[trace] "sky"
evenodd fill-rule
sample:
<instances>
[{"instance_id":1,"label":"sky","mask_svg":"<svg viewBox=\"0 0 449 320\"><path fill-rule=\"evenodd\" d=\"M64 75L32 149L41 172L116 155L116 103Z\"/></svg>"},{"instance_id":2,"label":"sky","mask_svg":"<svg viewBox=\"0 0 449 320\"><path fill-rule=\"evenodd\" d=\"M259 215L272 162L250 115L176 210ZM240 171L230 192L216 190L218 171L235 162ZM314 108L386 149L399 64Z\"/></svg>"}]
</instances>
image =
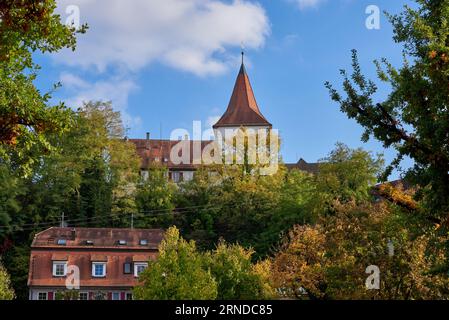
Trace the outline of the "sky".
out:
<instances>
[{"instance_id":1,"label":"sky","mask_svg":"<svg viewBox=\"0 0 449 320\"><path fill-rule=\"evenodd\" d=\"M75 52L65 50L54 54L36 55L37 62L43 67L36 84L43 91L49 91L55 82L60 81L63 85L54 93L53 102L63 101L74 110L88 100L111 100L115 109L122 113L129 138L144 138L146 132L150 132L152 138L169 138L172 131L180 127L192 132L192 121L202 121L204 131L208 129L226 110L239 68L242 46L245 52L245 63L261 112L281 134L283 160L288 163L296 162L300 157L311 163L323 158L333 149L336 142L342 142L353 148L361 147L374 153L383 152L387 161L393 159L395 151L383 149L381 144L373 140L364 144L360 139L363 129L339 110L339 106L331 100L324 83L329 80L337 89L341 88L340 69L350 69L351 49L357 49L364 74L375 80L373 60L385 57L395 66L401 66L403 48L392 40L392 27L381 12L379 29L367 29L367 6L376 5L382 12L399 13L409 0L153 0L58 0L58 11L64 21L87 23L89 27L87 33L78 37L78 46ZM382 85L376 98L381 99L387 95L389 88ZM411 161L404 161L404 168L411 165Z\"/></svg>"}]
</instances>

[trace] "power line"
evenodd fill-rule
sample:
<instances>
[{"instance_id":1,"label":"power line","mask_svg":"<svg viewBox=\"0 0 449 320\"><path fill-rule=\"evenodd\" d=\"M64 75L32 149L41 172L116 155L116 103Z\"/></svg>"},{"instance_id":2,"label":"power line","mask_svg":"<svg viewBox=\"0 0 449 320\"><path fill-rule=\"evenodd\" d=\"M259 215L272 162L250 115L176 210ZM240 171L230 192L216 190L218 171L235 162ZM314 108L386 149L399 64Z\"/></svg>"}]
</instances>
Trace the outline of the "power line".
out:
<instances>
[{"instance_id":1,"label":"power line","mask_svg":"<svg viewBox=\"0 0 449 320\"><path fill-rule=\"evenodd\" d=\"M175 208L174 210L166 209L159 209L143 211L135 212L143 215L136 218L141 218L152 215L172 214L173 215L182 214L194 211L196 209L202 210L203 209L219 209L225 207L232 207L236 205L226 205L214 206L210 205L205 205L186 207ZM64 224L71 223L86 223L86 224L98 222L107 219L112 219L116 218L120 219L129 214L135 214L133 213L126 212L124 213L112 214L87 218L73 219L68 220L64 219ZM3 231L11 229L16 229L16 231L31 231L36 229L40 227L51 226L57 224L57 221L50 222L45 222L24 224L20 226L0 226L0 231ZM133 220L135 217L133 215Z\"/></svg>"}]
</instances>

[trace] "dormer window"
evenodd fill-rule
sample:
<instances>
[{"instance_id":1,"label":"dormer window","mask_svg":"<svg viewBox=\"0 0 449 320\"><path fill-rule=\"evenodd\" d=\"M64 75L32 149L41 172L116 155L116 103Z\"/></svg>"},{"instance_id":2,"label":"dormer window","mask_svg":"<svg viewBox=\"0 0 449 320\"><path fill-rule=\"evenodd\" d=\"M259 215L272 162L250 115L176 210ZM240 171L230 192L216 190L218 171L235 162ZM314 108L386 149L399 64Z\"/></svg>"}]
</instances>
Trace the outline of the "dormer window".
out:
<instances>
[{"instance_id":1,"label":"dormer window","mask_svg":"<svg viewBox=\"0 0 449 320\"><path fill-rule=\"evenodd\" d=\"M58 239L57 242L58 245L66 245L67 244L67 240L65 239Z\"/></svg>"},{"instance_id":2,"label":"dormer window","mask_svg":"<svg viewBox=\"0 0 449 320\"><path fill-rule=\"evenodd\" d=\"M95 277L105 277L106 275L106 263L104 262L93 262L92 265L92 276Z\"/></svg>"},{"instance_id":3,"label":"dormer window","mask_svg":"<svg viewBox=\"0 0 449 320\"><path fill-rule=\"evenodd\" d=\"M125 240L119 240L118 243L120 245L126 245L127 243L127 241Z\"/></svg>"},{"instance_id":4,"label":"dormer window","mask_svg":"<svg viewBox=\"0 0 449 320\"><path fill-rule=\"evenodd\" d=\"M146 239L140 239L139 245L140 244L141 246L145 246L148 245L148 240Z\"/></svg>"},{"instance_id":5,"label":"dormer window","mask_svg":"<svg viewBox=\"0 0 449 320\"><path fill-rule=\"evenodd\" d=\"M134 266L134 275L135 277L139 277L140 273L141 273L148 267L148 263L144 262L146 263L141 262L143 263L135 263Z\"/></svg>"},{"instance_id":6,"label":"dormer window","mask_svg":"<svg viewBox=\"0 0 449 320\"><path fill-rule=\"evenodd\" d=\"M67 272L67 262L65 261L53 261L53 276L58 277L62 277L66 276Z\"/></svg>"}]
</instances>

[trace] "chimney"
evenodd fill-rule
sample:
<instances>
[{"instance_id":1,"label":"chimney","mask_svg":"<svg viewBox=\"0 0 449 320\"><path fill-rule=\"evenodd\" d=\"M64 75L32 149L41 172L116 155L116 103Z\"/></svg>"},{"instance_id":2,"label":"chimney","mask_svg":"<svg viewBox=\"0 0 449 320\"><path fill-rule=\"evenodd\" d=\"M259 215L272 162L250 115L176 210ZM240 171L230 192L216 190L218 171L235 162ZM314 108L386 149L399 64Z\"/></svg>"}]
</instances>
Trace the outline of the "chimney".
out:
<instances>
[{"instance_id":1,"label":"chimney","mask_svg":"<svg viewBox=\"0 0 449 320\"><path fill-rule=\"evenodd\" d=\"M150 132L146 132L146 140L150 140Z\"/></svg>"},{"instance_id":2,"label":"chimney","mask_svg":"<svg viewBox=\"0 0 449 320\"><path fill-rule=\"evenodd\" d=\"M76 236L76 229L74 228L72 228L71 232L71 236L72 240L75 240Z\"/></svg>"}]
</instances>

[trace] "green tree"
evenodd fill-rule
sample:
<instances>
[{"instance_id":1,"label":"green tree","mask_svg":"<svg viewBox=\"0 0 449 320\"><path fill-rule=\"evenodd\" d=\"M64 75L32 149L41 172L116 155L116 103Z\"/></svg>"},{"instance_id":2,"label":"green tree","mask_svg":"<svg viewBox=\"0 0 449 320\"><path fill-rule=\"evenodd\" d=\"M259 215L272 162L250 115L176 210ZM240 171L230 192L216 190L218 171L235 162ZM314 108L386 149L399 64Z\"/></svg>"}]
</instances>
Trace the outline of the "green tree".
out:
<instances>
[{"instance_id":1,"label":"green tree","mask_svg":"<svg viewBox=\"0 0 449 320\"><path fill-rule=\"evenodd\" d=\"M404 156L414 159L414 166L406 171L406 178L422 187L419 194L424 197L426 206L434 216L447 218L449 207L449 152L448 144L449 120L448 106L449 102L449 25L449 0L416 0L418 5L416 9L406 6L404 11L398 15L387 15L394 28L394 41L404 45L404 63L400 68L396 68L385 59L376 62L379 80L391 86L391 92L385 100L376 102L375 95L379 87L371 80L367 80L362 73L355 49L352 56L353 73L349 76L345 71L341 71L344 78L343 86L346 96L341 95L330 84L326 83L333 100L340 104L341 110L365 128L362 138L365 142L371 135L383 143L384 147L394 147L397 151L397 157L387 168L383 179L386 179L394 167L398 167Z\"/></svg>"},{"instance_id":2,"label":"green tree","mask_svg":"<svg viewBox=\"0 0 449 320\"><path fill-rule=\"evenodd\" d=\"M26 0L5 0L0 3L0 158L2 162L11 162L21 174L30 174L30 165L38 161L40 155L51 150L52 146L48 139L48 133L60 134L68 130L72 123L72 112L63 105L49 106L51 93L42 94L35 86L33 82L37 76L39 66L33 62L33 53L39 51L43 53L50 52L55 52L63 48L75 49L76 41L76 33L85 33L86 25L77 30L72 26L66 26L61 21L61 17L54 13L57 1L51 0L32 1Z\"/></svg>"},{"instance_id":3,"label":"green tree","mask_svg":"<svg viewBox=\"0 0 449 320\"><path fill-rule=\"evenodd\" d=\"M15 298L15 295L13 290L11 287L10 277L9 276L6 269L3 266L1 260L0 261L0 300L11 300Z\"/></svg>"},{"instance_id":4,"label":"green tree","mask_svg":"<svg viewBox=\"0 0 449 320\"><path fill-rule=\"evenodd\" d=\"M148 267L141 275L139 279L142 281L142 285L134 288L134 295L136 299L145 300L200 300L215 299L217 295L217 284L210 272L205 265L205 260L203 255L197 251L194 241L187 242L181 237L177 228L173 226L166 231L165 238L159 246L159 256L156 261L150 261Z\"/></svg>"},{"instance_id":5,"label":"green tree","mask_svg":"<svg viewBox=\"0 0 449 320\"><path fill-rule=\"evenodd\" d=\"M154 165L149 168L147 177L142 177L137 187L136 196L136 203L138 210L138 212L135 217L137 217L135 225L139 227L167 227L173 224L173 211L175 207L176 186L168 178L168 172L167 168L155 165Z\"/></svg>"},{"instance_id":6,"label":"green tree","mask_svg":"<svg viewBox=\"0 0 449 320\"><path fill-rule=\"evenodd\" d=\"M341 143L337 143L335 149L325 158L320 161L319 167L319 171L314 177L314 186L315 184L314 196L311 200L311 209L319 214L326 213L332 213L333 209L332 207L335 201L342 203L354 201L359 203L370 199L370 191L377 181L377 177L380 173L383 167L384 162L381 156L374 157L371 153L360 148L356 149L351 149L347 146Z\"/></svg>"},{"instance_id":7,"label":"green tree","mask_svg":"<svg viewBox=\"0 0 449 320\"><path fill-rule=\"evenodd\" d=\"M254 251L246 249L236 244L229 245L221 241L215 250L207 254L207 258L211 272L217 283L217 290L218 292L217 299L222 300L258 300L271 298L273 293L270 287L267 287L266 279L259 271L263 267L256 268L253 264L251 260Z\"/></svg>"},{"instance_id":8,"label":"green tree","mask_svg":"<svg viewBox=\"0 0 449 320\"><path fill-rule=\"evenodd\" d=\"M32 166L33 173L30 177L20 180L26 190L20 198L22 210L12 218L11 224L20 229L21 225L46 222L58 222L63 211L67 221L73 220L78 221L77 225L102 226L114 224L118 226L123 225L129 225L130 212L136 212L135 197L135 185L138 181L139 169L139 159L135 150L135 146L124 139L120 113L113 111L112 105L107 102L92 102L87 104L76 113L75 120L75 125L63 136L56 135L51 138L51 143L61 150L43 157L38 165Z\"/></svg>"}]
</instances>

